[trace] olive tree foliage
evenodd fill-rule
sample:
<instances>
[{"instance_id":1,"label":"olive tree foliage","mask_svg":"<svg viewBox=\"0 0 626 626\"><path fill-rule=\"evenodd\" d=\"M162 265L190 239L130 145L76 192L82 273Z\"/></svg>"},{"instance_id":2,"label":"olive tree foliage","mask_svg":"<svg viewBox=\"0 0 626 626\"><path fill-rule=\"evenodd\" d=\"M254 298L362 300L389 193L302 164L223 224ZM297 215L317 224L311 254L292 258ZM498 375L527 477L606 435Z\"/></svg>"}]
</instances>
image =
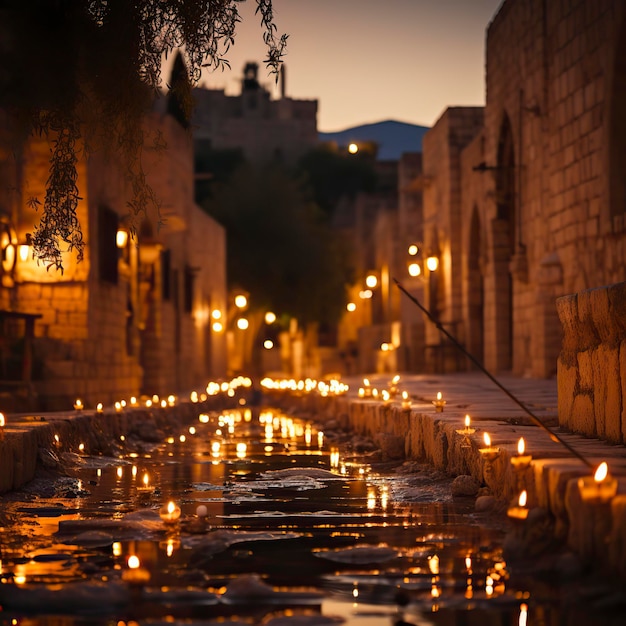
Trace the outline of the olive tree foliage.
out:
<instances>
[{"instance_id":1,"label":"olive tree foliage","mask_svg":"<svg viewBox=\"0 0 626 626\"><path fill-rule=\"evenodd\" d=\"M0 108L8 117L14 145L18 146L33 133L46 137L51 145L49 172L44 199L28 198L29 204L41 211L41 218L32 235L35 258L52 267L63 270L61 251L74 250L80 261L84 251L83 236L76 212L80 196L77 177L77 162L81 155L98 148L114 151L122 164L131 190L130 213L139 215L158 202L147 182L141 162L141 151L146 142L140 121L162 83L161 70L163 60L176 50L181 50L191 84L197 83L204 68L221 69L228 65L226 54L235 40L235 31L240 18L237 5L243 0L30 0L4 0L0 5ZM272 0L255 0L268 55L266 61L269 71L277 75L286 43L286 35L278 36L274 20ZM155 136L152 140L158 147L163 141Z\"/></svg>"}]
</instances>

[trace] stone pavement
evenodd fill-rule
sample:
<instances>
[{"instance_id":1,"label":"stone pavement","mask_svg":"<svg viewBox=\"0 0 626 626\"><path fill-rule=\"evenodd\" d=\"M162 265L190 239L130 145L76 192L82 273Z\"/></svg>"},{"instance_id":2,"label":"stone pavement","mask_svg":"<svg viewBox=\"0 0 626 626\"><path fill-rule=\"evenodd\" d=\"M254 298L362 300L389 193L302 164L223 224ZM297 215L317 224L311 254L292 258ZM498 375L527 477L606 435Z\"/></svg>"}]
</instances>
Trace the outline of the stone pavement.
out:
<instances>
[{"instance_id":1,"label":"stone pavement","mask_svg":"<svg viewBox=\"0 0 626 626\"><path fill-rule=\"evenodd\" d=\"M351 387L345 396L306 398L302 396L282 399L282 406L296 410L299 405L309 413L345 421L353 432L373 438L386 455L424 461L454 476L472 476L476 482L488 488L498 501L514 507L522 490L527 490L528 527L520 529L520 546L533 549L523 544L548 527L555 539L568 545L587 564L602 564L604 571L626 577L626 448L563 432L558 427L556 380L527 379L504 375L495 377L584 460L550 437L549 433L534 423L527 413L480 371L442 375L399 375L398 392L405 390L411 395L411 410L403 410L399 394L386 404L382 399L360 398L357 390L363 386L363 377L341 379ZM605 502L583 500L578 484L580 477L591 478L601 461L607 461L611 475L618 481L617 494ZM526 467L517 468L513 465L520 436L526 441L526 452L533 457ZM389 389L392 374L368 376L372 389ZM480 450L485 448L484 431L490 435L492 447L497 449L490 459ZM466 437L456 431L464 428L465 414L470 414L473 435ZM439 390L446 402L443 412L437 413L432 403ZM545 525L546 512L550 513L550 523Z\"/></svg>"}]
</instances>

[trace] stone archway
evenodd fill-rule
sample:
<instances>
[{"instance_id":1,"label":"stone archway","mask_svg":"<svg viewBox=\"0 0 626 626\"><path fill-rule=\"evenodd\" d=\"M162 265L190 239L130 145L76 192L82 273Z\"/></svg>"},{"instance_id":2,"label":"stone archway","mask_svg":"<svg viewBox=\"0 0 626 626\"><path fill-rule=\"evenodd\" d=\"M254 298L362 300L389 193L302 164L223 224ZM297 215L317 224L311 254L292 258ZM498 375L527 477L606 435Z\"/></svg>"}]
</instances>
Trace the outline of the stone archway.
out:
<instances>
[{"instance_id":1,"label":"stone archway","mask_svg":"<svg viewBox=\"0 0 626 626\"><path fill-rule=\"evenodd\" d=\"M516 171L515 152L512 128L509 117L505 114L501 125L498 144L497 163L495 170L497 216L492 225L495 316L495 368L499 371L512 369L513 359L513 279L510 267L510 262L515 250L516 224Z\"/></svg>"},{"instance_id":2,"label":"stone archway","mask_svg":"<svg viewBox=\"0 0 626 626\"><path fill-rule=\"evenodd\" d=\"M478 209L475 205L471 217L468 250L468 262L467 266L468 286L467 300L468 310L468 324L467 345L468 350L481 364L484 359L484 285L482 252L484 244L482 237L480 218Z\"/></svg>"}]
</instances>

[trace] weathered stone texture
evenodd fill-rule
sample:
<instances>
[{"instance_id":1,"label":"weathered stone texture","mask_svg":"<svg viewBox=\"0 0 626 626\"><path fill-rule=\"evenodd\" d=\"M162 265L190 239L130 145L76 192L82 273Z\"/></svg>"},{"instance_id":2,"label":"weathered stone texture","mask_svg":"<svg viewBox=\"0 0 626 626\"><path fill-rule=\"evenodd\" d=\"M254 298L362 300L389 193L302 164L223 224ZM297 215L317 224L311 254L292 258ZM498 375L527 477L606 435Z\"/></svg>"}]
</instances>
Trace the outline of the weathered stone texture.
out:
<instances>
[{"instance_id":1,"label":"weathered stone texture","mask_svg":"<svg viewBox=\"0 0 626 626\"><path fill-rule=\"evenodd\" d=\"M623 346L626 339L623 312L626 297L626 282L577 293L557 300L557 307L563 328L564 338L558 369L559 401L559 421L562 426L575 432L604 439L612 443L624 443L624 401L626 374L626 359Z\"/></svg>"}]
</instances>

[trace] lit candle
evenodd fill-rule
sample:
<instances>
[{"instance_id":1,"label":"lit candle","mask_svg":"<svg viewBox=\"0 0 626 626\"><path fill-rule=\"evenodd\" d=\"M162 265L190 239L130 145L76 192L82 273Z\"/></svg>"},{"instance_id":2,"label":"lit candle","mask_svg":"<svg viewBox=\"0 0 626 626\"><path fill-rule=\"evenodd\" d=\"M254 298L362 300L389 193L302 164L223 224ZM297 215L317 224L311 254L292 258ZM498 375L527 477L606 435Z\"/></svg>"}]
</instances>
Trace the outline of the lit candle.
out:
<instances>
[{"instance_id":1,"label":"lit candle","mask_svg":"<svg viewBox=\"0 0 626 626\"><path fill-rule=\"evenodd\" d=\"M444 398L442 396L442 392L437 392L437 394L436 399L432 401L432 403L435 407L436 412L443 412L446 401L442 399Z\"/></svg>"},{"instance_id":2,"label":"lit candle","mask_svg":"<svg viewBox=\"0 0 626 626\"><path fill-rule=\"evenodd\" d=\"M116 401L114 405L116 413L117 412L121 412L123 407L121 403L122 402Z\"/></svg>"},{"instance_id":3,"label":"lit candle","mask_svg":"<svg viewBox=\"0 0 626 626\"><path fill-rule=\"evenodd\" d=\"M169 501L167 504L162 506L159 511L159 514L162 521L169 524L177 522L180 517L181 513L181 508L172 501Z\"/></svg>"},{"instance_id":4,"label":"lit candle","mask_svg":"<svg viewBox=\"0 0 626 626\"><path fill-rule=\"evenodd\" d=\"M491 439L487 431L484 434L484 439L485 447L478 450L484 458L489 462L495 460L500 453L500 449L492 446Z\"/></svg>"},{"instance_id":5,"label":"lit candle","mask_svg":"<svg viewBox=\"0 0 626 626\"><path fill-rule=\"evenodd\" d=\"M142 477L142 485L137 487L137 491L143 493L152 492L153 488L150 484L150 479L149 475L146 471Z\"/></svg>"},{"instance_id":6,"label":"lit candle","mask_svg":"<svg viewBox=\"0 0 626 626\"><path fill-rule=\"evenodd\" d=\"M401 405L403 410L410 410L412 405L410 397L408 392L403 390L402 395L402 403Z\"/></svg>"},{"instance_id":7,"label":"lit candle","mask_svg":"<svg viewBox=\"0 0 626 626\"><path fill-rule=\"evenodd\" d=\"M372 392L369 379L365 378L363 380L363 384L364 396L367 397L371 396Z\"/></svg>"},{"instance_id":8,"label":"lit candle","mask_svg":"<svg viewBox=\"0 0 626 626\"><path fill-rule=\"evenodd\" d=\"M470 425L471 422L470 417L467 413L464 419L464 428L462 429L457 429L456 432L461 435L468 437L475 432L475 429L471 428Z\"/></svg>"},{"instance_id":9,"label":"lit candle","mask_svg":"<svg viewBox=\"0 0 626 626\"><path fill-rule=\"evenodd\" d=\"M389 404L391 401L391 395L389 391L385 389L381 391L381 393L382 399L385 404Z\"/></svg>"},{"instance_id":10,"label":"lit candle","mask_svg":"<svg viewBox=\"0 0 626 626\"><path fill-rule=\"evenodd\" d=\"M527 468L530 463L532 459L532 455L528 454L525 454L525 442L523 437L520 437L519 442L518 440L517 455L510 458L510 462L516 470L521 470Z\"/></svg>"},{"instance_id":11,"label":"lit candle","mask_svg":"<svg viewBox=\"0 0 626 626\"><path fill-rule=\"evenodd\" d=\"M578 483L580 495L583 501L593 503L607 503L615 496L617 489L617 480L612 477L608 471L608 466L606 462L602 462L598 467L593 477L587 476L579 478Z\"/></svg>"},{"instance_id":12,"label":"lit candle","mask_svg":"<svg viewBox=\"0 0 626 626\"><path fill-rule=\"evenodd\" d=\"M399 375L395 375L390 382L390 384L389 391L392 396L396 395L398 391L398 387L397 386L400 380L400 376Z\"/></svg>"},{"instance_id":13,"label":"lit candle","mask_svg":"<svg viewBox=\"0 0 626 626\"><path fill-rule=\"evenodd\" d=\"M84 407L82 402L80 398L77 398L73 406L75 410L82 410Z\"/></svg>"},{"instance_id":14,"label":"lit candle","mask_svg":"<svg viewBox=\"0 0 626 626\"><path fill-rule=\"evenodd\" d=\"M103 405L102 403L98 403L96 407L96 412L98 413L102 413L103 411Z\"/></svg>"},{"instance_id":15,"label":"lit candle","mask_svg":"<svg viewBox=\"0 0 626 626\"><path fill-rule=\"evenodd\" d=\"M3 413L0 413L0 440L1 442L4 438L4 429L6 422L5 417Z\"/></svg>"},{"instance_id":16,"label":"lit candle","mask_svg":"<svg viewBox=\"0 0 626 626\"><path fill-rule=\"evenodd\" d=\"M524 520L528 517L528 509L526 508L527 498L527 492L528 491L524 490L520 493L517 506L512 506L508 508L507 513L508 517L513 519Z\"/></svg>"}]
</instances>

